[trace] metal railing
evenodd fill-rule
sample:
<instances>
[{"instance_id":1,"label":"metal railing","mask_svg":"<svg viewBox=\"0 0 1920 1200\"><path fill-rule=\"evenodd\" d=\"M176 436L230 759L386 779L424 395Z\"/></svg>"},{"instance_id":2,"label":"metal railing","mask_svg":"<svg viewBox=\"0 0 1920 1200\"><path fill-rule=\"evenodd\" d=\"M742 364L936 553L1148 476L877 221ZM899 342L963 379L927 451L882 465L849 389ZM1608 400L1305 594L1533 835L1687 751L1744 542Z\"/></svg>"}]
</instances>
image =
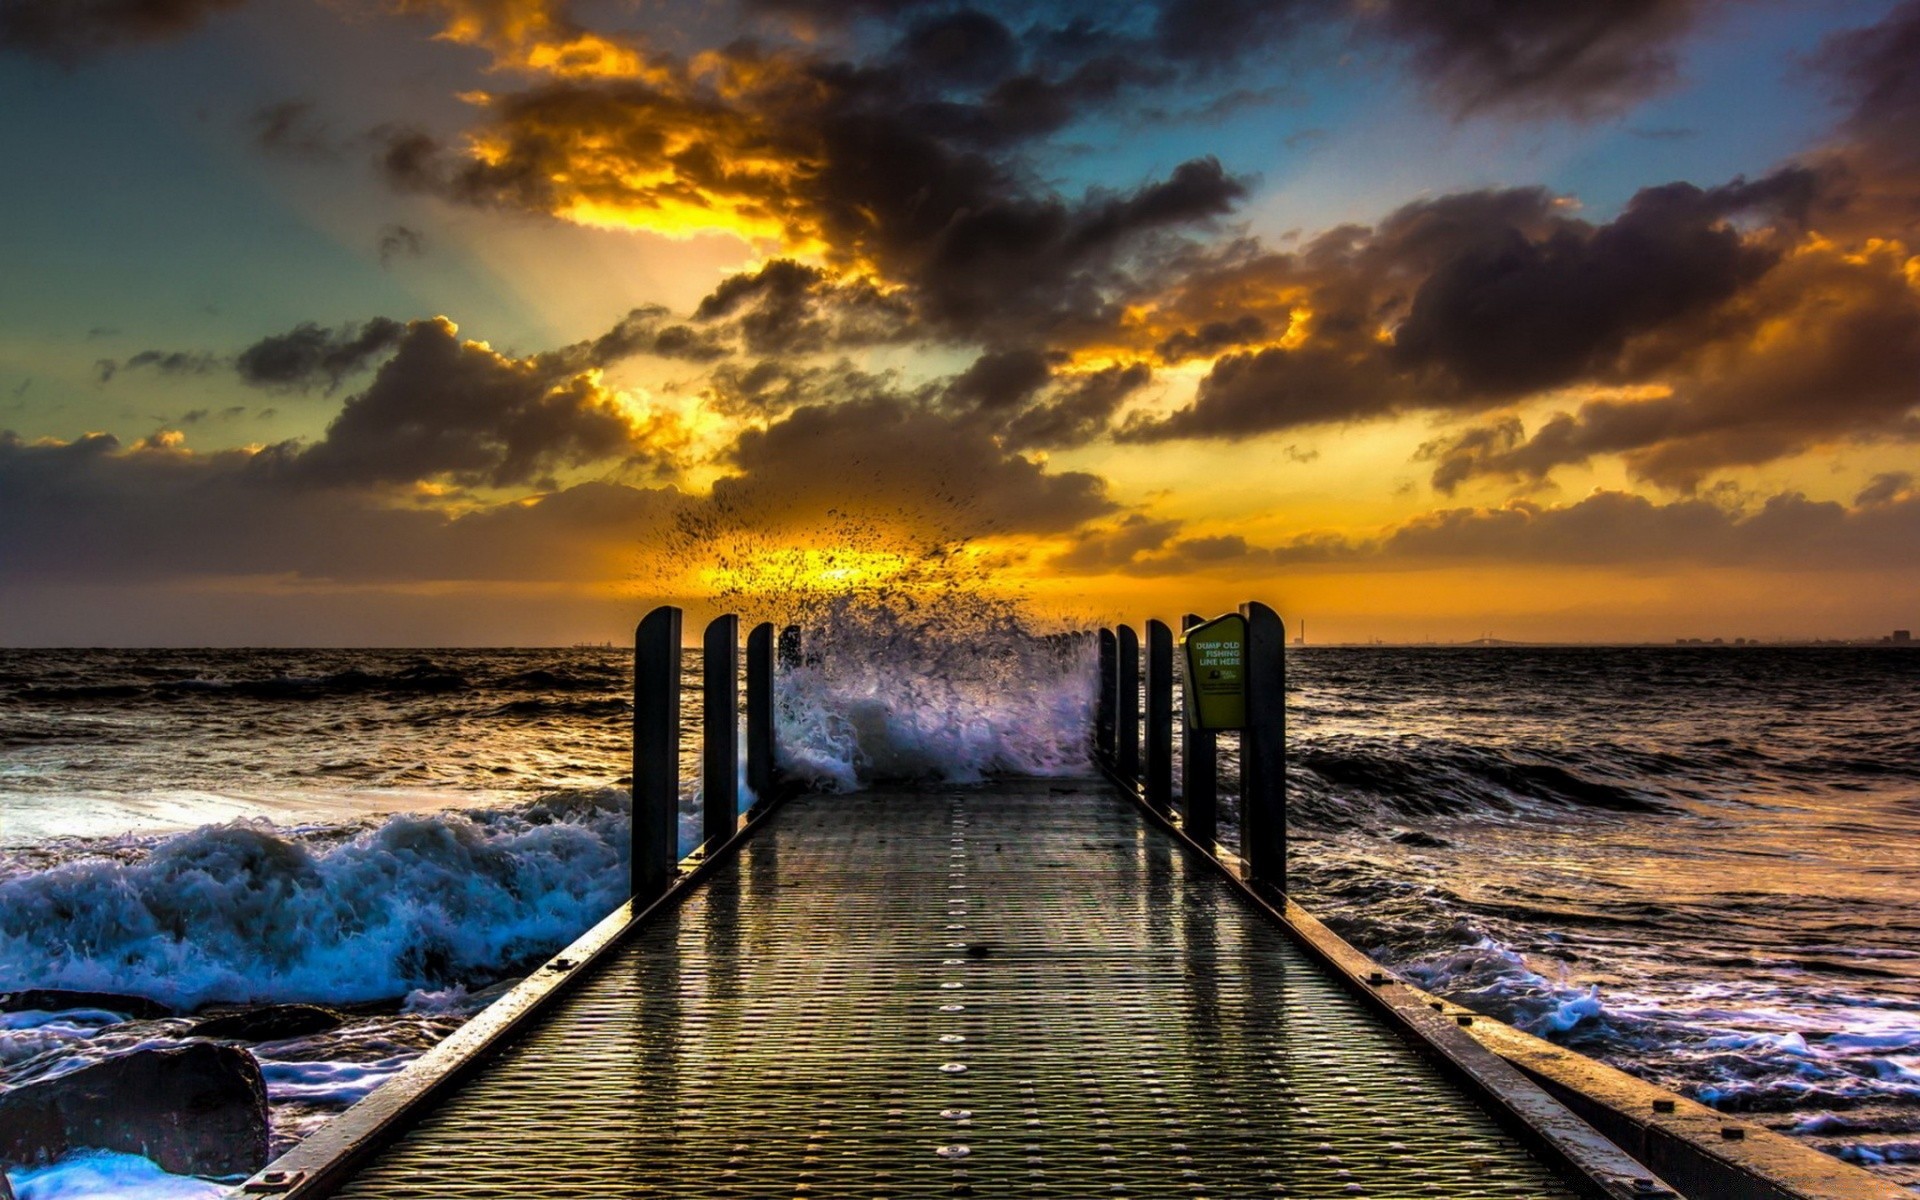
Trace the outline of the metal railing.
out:
<instances>
[{"instance_id":1,"label":"metal railing","mask_svg":"<svg viewBox=\"0 0 1920 1200\"><path fill-rule=\"evenodd\" d=\"M1249 883L1280 896L1286 893L1286 676L1284 623L1272 607L1249 601L1238 609L1248 623L1245 660L1246 720L1240 739L1239 853L1219 845L1218 746L1214 731L1197 728L1187 703L1180 704L1181 785L1177 799L1173 785L1176 656L1179 651L1170 626L1156 618L1145 622L1144 689L1140 635L1130 625L1098 631L1099 683L1094 724L1095 761L1119 784L1195 844L1235 868ZM1183 632L1203 622L1201 617L1189 613L1182 621Z\"/></svg>"}]
</instances>

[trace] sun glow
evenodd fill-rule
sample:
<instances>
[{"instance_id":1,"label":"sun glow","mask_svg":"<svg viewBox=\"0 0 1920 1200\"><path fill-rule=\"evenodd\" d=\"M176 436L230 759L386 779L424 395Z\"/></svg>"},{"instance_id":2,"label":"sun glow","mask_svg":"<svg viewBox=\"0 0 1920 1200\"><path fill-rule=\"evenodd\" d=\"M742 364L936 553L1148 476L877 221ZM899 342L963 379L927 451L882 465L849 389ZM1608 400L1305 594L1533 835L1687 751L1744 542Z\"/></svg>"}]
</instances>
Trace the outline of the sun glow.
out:
<instances>
[{"instance_id":1,"label":"sun glow","mask_svg":"<svg viewBox=\"0 0 1920 1200\"><path fill-rule=\"evenodd\" d=\"M879 587L905 581L914 565L914 558L906 553L868 550L843 546L771 550L738 557L727 557L698 571L699 580L715 595L775 596L790 593L835 593Z\"/></svg>"}]
</instances>

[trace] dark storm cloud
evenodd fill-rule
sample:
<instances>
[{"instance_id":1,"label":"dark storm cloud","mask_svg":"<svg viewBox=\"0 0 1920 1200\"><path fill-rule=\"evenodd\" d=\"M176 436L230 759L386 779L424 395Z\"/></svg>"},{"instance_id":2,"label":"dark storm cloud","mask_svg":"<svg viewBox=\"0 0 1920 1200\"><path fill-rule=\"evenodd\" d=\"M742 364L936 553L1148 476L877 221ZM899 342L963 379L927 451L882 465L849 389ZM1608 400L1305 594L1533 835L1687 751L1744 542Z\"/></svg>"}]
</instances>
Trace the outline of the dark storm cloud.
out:
<instances>
[{"instance_id":1,"label":"dark storm cloud","mask_svg":"<svg viewBox=\"0 0 1920 1200\"><path fill-rule=\"evenodd\" d=\"M1837 141L1812 157L1825 176L1827 191L1820 215L1822 227L1855 237L1920 235L1920 69L1920 2L1909 0L1894 7L1877 25L1833 36L1813 58L1848 111L1840 127Z\"/></svg>"},{"instance_id":2,"label":"dark storm cloud","mask_svg":"<svg viewBox=\"0 0 1920 1200\"><path fill-rule=\"evenodd\" d=\"M1080 202L980 195L954 207L924 241L902 241L888 247L898 272L912 282L924 314L933 325L960 334L992 340L1036 332L1068 331L1076 323L1110 322L1115 314L1108 288L1119 286L1125 257L1158 233L1192 229L1229 212L1246 193L1246 183L1227 174L1217 159L1184 162L1163 182L1147 184L1126 194L1090 197Z\"/></svg>"},{"instance_id":3,"label":"dark storm cloud","mask_svg":"<svg viewBox=\"0 0 1920 1200\"><path fill-rule=\"evenodd\" d=\"M70 62L117 46L158 40L188 31L216 13L241 6L247 0L0 0L0 48Z\"/></svg>"},{"instance_id":4,"label":"dark storm cloud","mask_svg":"<svg viewBox=\"0 0 1920 1200\"><path fill-rule=\"evenodd\" d=\"M1485 111L1502 111L1528 116L1564 113L1587 118L1617 113L1669 84L1676 76L1675 44L1703 12L1715 5L1705 0L1457 0L1381 0L1365 9L1387 35L1403 40L1412 50L1412 64L1443 100L1462 116Z\"/></svg>"},{"instance_id":5,"label":"dark storm cloud","mask_svg":"<svg viewBox=\"0 0 1920 1200\"><path fill-rule=\"evenodd\" d=\"M966 370L951 380L944 391L944 401L949 407L962 411L1000 412L1024 406L1051 378L1053 356L1035 349L1022 348L983 354Z\"/></svg>"},{"instance_id":6,"label":"dark storm cloud","mask_svg":"<svg viewBox=\"0 0 1920 1200\"><path fill-rule=\"evenodd\" d=\"M566 354L516 360L459 337L450 321L438 319L411 322L365 392L351 397L318 443L288 458L285 469L297 480L339 486L402 484L445 477L467 485L544 485L556 469L619 460L660 463L674 451L670 427L644 427L607 391Z\"/></svg>"},{"instance_id":7,"label":"dark storm cloud","mask_svg":"<svg viewBox=\"0 0 1920 1200\"><path fill-rule=\"evenodd\" d=\"M345 378L367 367L377 357L397 346L407 327L386 317L376 317L361 325L327 329L313 323L303 323L287 333L268 336L242 350L234 362L241 380L254 386L303 390L324 385L329 390L341 384Z\"/></svg>"},{"instance_id":8,"label":"dark storm cloud","mask_svg":"<svg viewBox=\"0 0 1920 1200\"><path fill-rule=\"evenodd\" d=\"M1155 351L1163 361L1171 364L1198 357L1214 358L1224 351L1267 340L1270 334L1268 323L1258 313L1246 313L1231 320L1212 321L1192 330L1179 330L1157 345Z\"/></svg>"},{"instance_id":9,"label":"dark storm cloud","mask_svg":"<svg viewBox=\"0 0 1920 1200\"><path fill-rule=\"evenodd\" d=\"M1681 183L1641 190L1614 221L1594 229L1558 221L1544 237L1529 237L1517 224L1490 225L1435 269L1420 286L1393 340L1398 359L1416 367L1436 364L1472 393L1489 396L1517 395L1608 372L1631 336L1687 320L1732 297L1778 262L1780 248L1751 243L1726 221L1747 212L1791 220L1803 214L1814 192L1812 173L1792 169L1752 185L1741 182L1708 191Z\"/></svg>"},{"instance_id":10,"label":"dark storm cloud","mask_svg":"<svg viewBox=\"0 0 1920 1200\"><path fill-rule=\"evenodd\" d=\"M908 304L926 336L988 340L1110 319L1112 303L1153 249L1231 212L1247 185L1210 158L1196 158L1134 188L1064 196L1042 184L1025 155L1035 142L1090 114L1112 111L1171 79L1171 52L1201 61L1254 38L1266 6L1236 6L1213 51L1187 33L1160 48L1141 18L1112 14L1080 30L1069 50L1048 17L946 6L902 17L887 49L867 57L836 57L830 50L734 43L691 64L655 55L647 78L557 78L490 96L479 131L487 153L415 130L387 130L379 166L393 185L466 203L552 214L616 214L641 226L704 211L717 228L823 246L834 277L870 278L893 305ZM789 301L815 294L829 281L791 263L773 264L714 296L712 311L750 300L767 307L754 352L788 352ZM1186 30L1186 7L1174 4L1162 16ZM802 320L801 332L816 339L823 333Z\"/></svg>"},{"instance_id":11,"label":"dark storm cloud","mask_svg":"<svg viewBox=\"0 0 1920 1200\"><path fill-rule=\"evenodd\" d=\"M732 352L728 341L716 332L673 321L665 306L650 305L633 309L610 330L596 339L561 352L566 357L579 360L581 365L603 367L625 358L640 355L709 363Z\"/></svg>"},{"instance_id":12,"label":"dark storm cloud","mask_svg":"<svg viewBox=\"0 0 1920 1200\"><path fill-rule=\"evenodd\" d=\"M1152 381L1152 369L1143 361L1060 377L1038 402L1024 408L1003 424L1003 443L1014 449L1052 449L1083 445L1106 433L1121 405Z\"/></svg>"},{"instance_id":13,"label":"dark storm cloud","mask_svg":"<svg viewBox=\"0 0 1920 1200\"><path fill-rule=\"evenodd\" d=\"M0 524L0 584L96 583L271 575L355 583L462 580L596 580L619 574L636 538L686 503L674 492L596 482L460 516L418 508L395 508L360 492L290 487L246 450L197 455L161 444L125 448L109 435L95 435L70 443L31 443L0 431L0 509L19 517Z\"/></svg>"},{"instance_id":14,"label":"dark storm cloud","mask_svg":"<svg viewBox=\"0 0 1920 1200\"><path fill-rule=\"evenodd\" d=\"M941 539L992 534L1058 532L1115 510L1099 477L1079 472L1050 473L1043 465L1000 447L986 428L900 396L874 395L866 398L799 408L765 428L744 431L727 456L736 473L715 483L714 503L771 525L802 527L830 516L896 523Z\"/></svg>"},{"instance_id":15,"label":"dark storm cloud","mask_svg":"<svg viewBox=\"0 0 1920 1200\"><path fill-rule=\"evenodd\" d=\"M1151 368L1143 362L1088 371L1055 373L1067 357L1059 353L1025 348L985 353L960 374L947 380L938 393L943 411L993 430L1003 446L1013 450L1054 449L1083 444L1106 432L1116 412L1126 400L1152 380Z\"/></svg>"},{"instance_id":16,"label":"dark storm cloud","mask_svg":"<svg viewBox=\"0 0 1920 1200\"><path fill-rule=\"evenodd\" d=\"M912 334L911 309L903 298L885 293L870 282L836 280L822 269L778 258L757 270L728 277L697 306L694 321L736 327L746 349L753 354L791 354L899 340Z\"/></svg>"},{"instance_id":17,"label":"dark storm cloud","mask_svg":"<svg viewBox=\"0 0 1920 1200\"><path fill-rule=\"evenodd\" d=\"M1908 281L1902 253L1885 246L1865 256L1819 247L1803 248L1720 314L1708 335L1690 343L1684 359L1659 344L1649 350L1661 363L1672 394L1649 399L1598 399L1548 418L1530 434L1511 416L1427 446L1423 455L1437 463L1433 483L1444 492L1477 475L1540 480L1557 467L1619 454L1635 477L1672 488L1693 489L1715 469L1761 463L1821 446L1863 441L1920 439L1911 415L1920 395L1920 299Z\"/></svg>"},{"instance_id":18,"label":"dark storm cloud","mask_svg":"<svg viewBox=\"0 0 1920 1200\"><path fill-rule=\"evenodd\" d=\"M1712 321L1757 288L1788 251L1819 185L1813 172L1790 167L1760 180L1707 189L1677 183L1640 191L1613 221L1598 226L1576 218L1540 188L1468 193L1405 205L1374 228L1344 227L1321 235L1296 254L1260 254L1193 271L1169 305L1176 318L1184 307L1213 315L1211 322L1182 326L1158 345L1168 361L1290 327L1294 305L1308 313L1304 339L1218 357L1188 409L1128 426L1128 438L1235 437L1294 427L1379 417L1421 408L1481 411L1533 393L1580 382L1627 382L1656 378L1718 335ZM1772 234L1742 233L1739 221Z\"/></svg>"},{"instance_id":19,"label":"dark storm cloud","mask_svg":"<svg viewBox=\"0 0 1920 1200\"><path fill-rule=\"evenodd\" d=\"M975 86L994 84L1018 69L1022 56L1021 46L1012 31L996 17L977 10L965 8L917 18L910 25L895 52L896 59L907 69L944 82Z\"/></svg>"},{"instance_id":20,"label":"dark storm cloud","mask_svg":"<svg viewBox=\"0 0 1920 1200\"><path fill-rule=\"evenodd\" d=\"M1815 60L1828 74L1840 96L1851 108L1842 130L1907 168L1920 161L1920 1L1906 0L1874 26L1834 36L1823 45Z\"/></svg>"},{"instance_id":21,"label":"dark storm cloud","mask_svg":"<svg viewBox=\"0 0 1920 1200\"><path fill-rule=\"evenodd\" d=\"M1139 420L1118 431L1122 440L1153 441L1175 438L1234 438L1276 429L1351 421L1390 414L1399 406L1416 407L1423 399L1413 386L1398 379L1381 356L1363 351L1360 358L1342 348L1307 345L1293 349L1270 348L1253 353L1231 354L1217 360L1199 386L1193 404L1164 418Z\"/></svg>"}]
</instances>

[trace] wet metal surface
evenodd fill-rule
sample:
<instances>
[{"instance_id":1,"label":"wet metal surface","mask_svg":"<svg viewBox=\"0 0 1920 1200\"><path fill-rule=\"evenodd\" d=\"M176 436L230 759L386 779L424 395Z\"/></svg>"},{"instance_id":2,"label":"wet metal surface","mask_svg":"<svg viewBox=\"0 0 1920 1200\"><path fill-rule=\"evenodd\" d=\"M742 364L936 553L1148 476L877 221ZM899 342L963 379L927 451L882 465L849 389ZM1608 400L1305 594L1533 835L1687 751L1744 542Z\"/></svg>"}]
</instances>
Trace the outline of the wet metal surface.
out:
<instances>
[{"instance_id":1,"label":"wet metal surface","mask_svg":"<svg viewBox=\"0 0 1920 1200\"><path fill-rule=\"evenodd\" d=\"M1554 1197L1575 1195L1432 1067L1387 1031L1224 883L1102 786L1035 785L796 799L682 905L637 935L533 1029L355 1177L339 1194L352 1197L655 1196L1339 1196Z\"/></svg>"}]
</instances>

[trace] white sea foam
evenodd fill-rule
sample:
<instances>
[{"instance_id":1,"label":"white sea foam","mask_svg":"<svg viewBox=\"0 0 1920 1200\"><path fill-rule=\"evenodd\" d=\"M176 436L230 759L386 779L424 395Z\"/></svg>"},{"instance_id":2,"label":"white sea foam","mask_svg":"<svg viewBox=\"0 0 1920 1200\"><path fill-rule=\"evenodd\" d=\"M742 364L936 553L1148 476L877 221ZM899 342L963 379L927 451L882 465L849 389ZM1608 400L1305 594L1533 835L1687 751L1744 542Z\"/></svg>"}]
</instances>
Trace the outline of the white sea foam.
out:
<instances>
[{"instance_id":1,"label":"white sea foam","mask_svg":"<svg viewBox=\"0 0 1920 1200\"><path fill-rule=\"evenodd\" d=\"M321 1061L277 1061L263 1053L259 1055L260 1068L271 1102L278 1103L296 1100L311 1103L322 1103L343 1108L357 1102L406 1067L418 1055L408 1052L369 1062Z\"/></svg>"},{"instance_id":2,"label":"white sea foam","mask_svg":"<svg viewBox=\"0 0 1920 1200\"><path fill-rule=\"evenodd\" d=\"M215 1000L347 1002L401 997L418 989L487 983L559 948L612 909L627 891L629 800L622 790L562 793L513 809L398 816L338 843L292 836L263 822L211 826L157 842L144 856L73 861L0 882L0 991L30 987L132 992L186 1008Z\"/></svg>"},{"instance_id":3,"label":"white sea foam","mask_svg":"<svg viewBox=\"0 0 1920 1200\"><path fill-rule=\"evenodd\" d=\"M170 1174L142 1156L102 1151L84 1151L45 1166L15 1169L7 1174L18 1200L126 1200L135 1196L142 1200L213 1200L226 1194L227 1186L204 1179Z\"/></svg>"}]
</instances>

